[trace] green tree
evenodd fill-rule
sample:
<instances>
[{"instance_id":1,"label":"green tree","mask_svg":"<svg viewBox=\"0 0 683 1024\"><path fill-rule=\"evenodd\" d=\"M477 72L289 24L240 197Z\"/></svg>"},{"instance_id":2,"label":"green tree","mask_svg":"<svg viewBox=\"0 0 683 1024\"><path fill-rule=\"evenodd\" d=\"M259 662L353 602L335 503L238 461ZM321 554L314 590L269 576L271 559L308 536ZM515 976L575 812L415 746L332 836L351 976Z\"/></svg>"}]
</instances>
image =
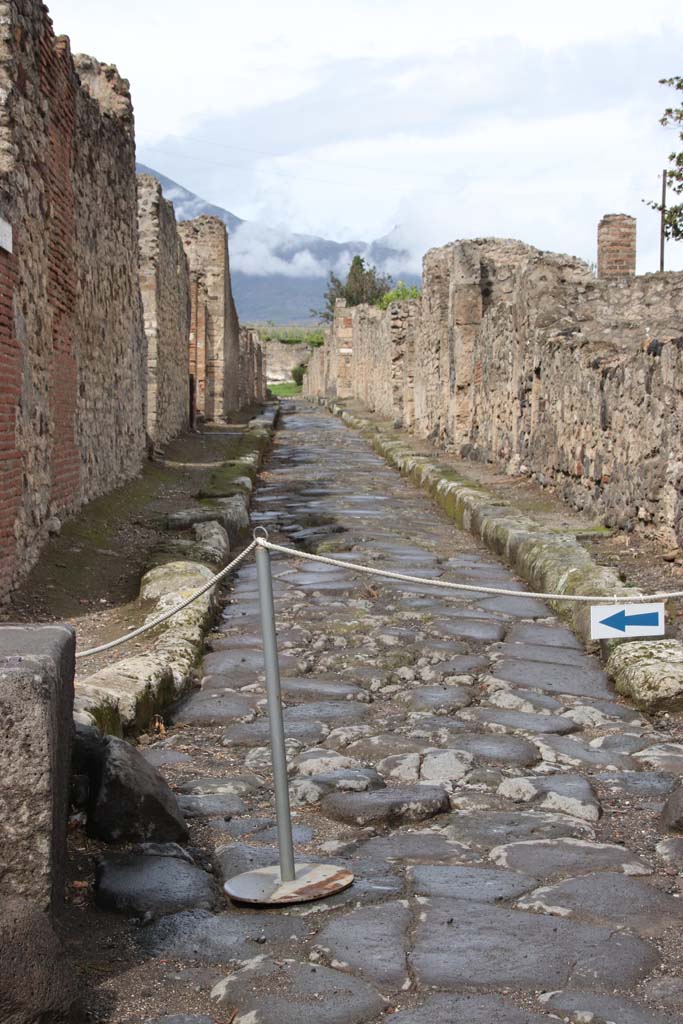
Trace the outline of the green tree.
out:
<instances>
[{"instance_id":1,"label":"green tree","mask_svg":"<svg viewBox=\"0 0 683 1024\"><path fill-rule=\"evenodd\" d=\"M350 307L364 303L374 304L392 288L392 277L380 273L375 266L367 264L362 257L357 255L353 258L345 283L330 271L327 289L324 294L325 306L323 310L311 310L312 315L316 316L323 322L333 322L335 303L338 298L343 298Z\"/></svg>"},{"instance_id":2,"label":"green tree","mask_svg":"<svg viewBox=\"0 0 683 1024\"><path fill-rule=\"evenodd\" d=\"M671 205L667 204L664 214L664 225L666 237L675 240L683 239L683 202ZM667 185L671 192L678 196L683 195L683 150L679 152L672 152L669 156L670 167L667 171ZM679 140L683 143L683 105L667 107L659 121L664 127L672 127L677 130ZM674 76L669 78L661 79L660 84L673 88L679 92L683 92L683 76ZM661 202L648 201L647 205L661 213L662 209Z\"/></svg>"},{"instance_id":3,"label":"green tree","mask_svg":"<svg viewBox=\"0 0 683 1024\"><path fill-rule=\"evenodd\" d=\"M415 300L421 298L421 290L416 286L407 284L400 279L394 287L374 303L381 309L386 310L390 303L397 301Z\"/></svg>"}]
</instances>

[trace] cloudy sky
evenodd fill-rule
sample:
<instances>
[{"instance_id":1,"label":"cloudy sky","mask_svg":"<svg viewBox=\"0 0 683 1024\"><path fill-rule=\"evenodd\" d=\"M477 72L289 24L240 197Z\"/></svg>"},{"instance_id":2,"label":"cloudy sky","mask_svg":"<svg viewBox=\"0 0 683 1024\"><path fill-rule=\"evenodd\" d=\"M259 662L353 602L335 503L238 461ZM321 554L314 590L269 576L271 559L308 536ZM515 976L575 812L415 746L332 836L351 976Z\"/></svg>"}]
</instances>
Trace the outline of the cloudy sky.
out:
<instances>
[{"instance_id":1,"label":"cloudy sky","mask_svg":"<svg viewBox=\"0 0 683 1024\"><path fill-rule=\"evenodd\" d=\"M625 212L638 216L640 272L658 268L658 219L640 200L659 195L661 170L678 137L657 124L662 110L674 97L657 79L683 73L683 4L621 0L578 0L562 5L544 0L467 0L351 0L334 5L316 0L239 0L144 0L48 0L56 31L71 36L72 48L114 63L130 79L136 115L139 160L241 217L338 240L378 238L399 225L398 235L417 261L427 247L457 238L491 235L516 237L546 249L570 252L594 261L596 223L604 212ZM683 243L668 246L668 269L683 269Z\"/></svg>"}]
</instances>

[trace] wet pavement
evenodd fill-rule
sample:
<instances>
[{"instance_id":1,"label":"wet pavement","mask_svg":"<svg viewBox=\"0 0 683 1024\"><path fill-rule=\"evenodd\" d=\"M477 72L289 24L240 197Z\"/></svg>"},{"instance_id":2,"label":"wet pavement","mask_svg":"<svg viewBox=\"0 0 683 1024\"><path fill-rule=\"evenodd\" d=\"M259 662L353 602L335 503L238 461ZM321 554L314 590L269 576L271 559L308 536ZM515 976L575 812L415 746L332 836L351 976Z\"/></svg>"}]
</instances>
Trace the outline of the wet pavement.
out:
<instances>
[{"instance_id":1,"label":"wet pavement","mask_svg":"<svg viewBox=\"0 0 683 1024\"><path fill-rule=\"evenodd\" d=\"M289 403L253 505L253 524L265 525L276 542L337 553L349 569L274 557L273 567L297 856L302 861L332 862L355 872L356 880L348 891L321 902L268 911L232 906L220 890L223 881L245 870L277 861L255 566L242 567L203 666L203 686L179 711L166 742L146 752L177 788L205 863L192 866L167 849L149 858L151 875L175 863L174 913L162 884L160 906L145 898L138 943L146 955L175 965L174 985L194 984L198 1012L236 1024L456 1024L538 1024L550 1020L669 1024L681 1019L680 940L683 911L677 879L683 851L659 823L662 803L683 773L683 747L667 744L667 732L616 697L600 667L542 601L523 598L524 584L373 453L364 440L321 409ZM421 576L517 590L519 597L449 593L432 586L371 579L354 572L355 561Z\"/></svg>"}]
</instances>

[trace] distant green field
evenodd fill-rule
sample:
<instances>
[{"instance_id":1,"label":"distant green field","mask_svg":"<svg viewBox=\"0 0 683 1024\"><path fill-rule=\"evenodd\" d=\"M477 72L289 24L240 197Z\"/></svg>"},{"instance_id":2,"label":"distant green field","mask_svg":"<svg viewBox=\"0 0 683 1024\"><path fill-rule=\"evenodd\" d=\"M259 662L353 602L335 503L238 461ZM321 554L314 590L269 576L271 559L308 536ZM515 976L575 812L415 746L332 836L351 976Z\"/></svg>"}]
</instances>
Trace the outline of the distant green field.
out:
<instances>
[{"instance_id":1,"label":"distant green field","mask_svg":"<svg viewBox=\"0 0 683 1024\"><path fill-rule=\"evenodd\" d=\"M295 324L285 325L278 325L272 322L251 324L258 332L261 340L266 341L276 340L286 344L307 344L312 347L318 347L324 343L323 328L317 325L299 325Z\"/></svg>"},{"instance_id":2,"label":"distant green field","mask_svg":"<svg viewBox=\"0 0 683 1024\"><path fill-rule=\"evenodd\" d=\"M293 381L292 381L275 384L270 384L269 387L270 391L275 395L279 397L292 397L300 395L302 392L302 387Z\"/></svg>"}]
</instances>

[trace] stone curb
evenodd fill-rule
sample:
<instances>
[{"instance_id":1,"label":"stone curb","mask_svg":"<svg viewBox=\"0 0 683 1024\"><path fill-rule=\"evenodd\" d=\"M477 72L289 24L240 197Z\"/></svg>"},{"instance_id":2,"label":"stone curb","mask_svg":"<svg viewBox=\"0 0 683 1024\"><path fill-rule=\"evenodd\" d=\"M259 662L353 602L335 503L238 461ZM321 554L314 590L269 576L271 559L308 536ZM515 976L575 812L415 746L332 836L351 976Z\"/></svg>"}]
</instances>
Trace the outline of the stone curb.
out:
<instances>
[{"instance_id":1,"label":"stone curb","mask_svg":"<svg viewBox=\"0 0 683 1024\"><path fill-rule=\"evenodd\" d=\"M460 475L439 466L437 461L414 453L409 441L386 435L373 423L347 411L338 402L330 402L327 407L350 427L362 433L377 452L404 475L429 492L436 502L458 525L483 541L490 550L503 557L534 590L568 595L587 593L628 599L641 592L625 584L612 569L597 564L574 536L548 530L530 516ZM676 639L646 641L609 641L600 643L600 652L617 691L628 697L640 708L651 712L683 708L683 644ZM554 612L570 625L587 647L597 647L590 637L590 605L548 601Z\"/></svg>"},{"instance_id":2,"label":"stone curb","mask_svg":"<svg viewBox=\"0 0 683 1024\"><path fill-rule=\"evenodd\" d=\"M119 735L138 732L148 727L153 715L179 699L191 684L194 668L202 652L204 638L213 621L217 607L216 585L191 604L152 632L142 653L124 657L75 684L74 716L79 722L96 725L105 733ZM172 516L169 529L194 529L194 541L170 539L152 553L151 561L159 560L141 579L140 597L150 608L146 622L175 606L204 584L227 562L231 547L248 529L251 487L270 444L280 407L269 404L261 415L249 421L246 433L251 434L252 450L241 455L236 495L210 502L193 517L191 511ZM215 507L216 514L207 519L205 509ZM183 549L191 556L182 558Z\"/></svg>"}]
</instances>

